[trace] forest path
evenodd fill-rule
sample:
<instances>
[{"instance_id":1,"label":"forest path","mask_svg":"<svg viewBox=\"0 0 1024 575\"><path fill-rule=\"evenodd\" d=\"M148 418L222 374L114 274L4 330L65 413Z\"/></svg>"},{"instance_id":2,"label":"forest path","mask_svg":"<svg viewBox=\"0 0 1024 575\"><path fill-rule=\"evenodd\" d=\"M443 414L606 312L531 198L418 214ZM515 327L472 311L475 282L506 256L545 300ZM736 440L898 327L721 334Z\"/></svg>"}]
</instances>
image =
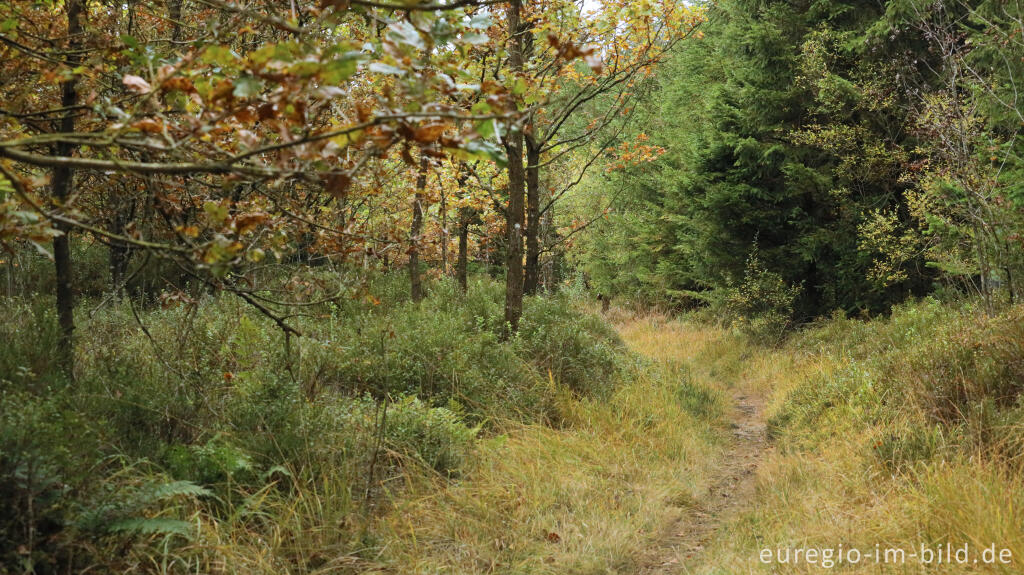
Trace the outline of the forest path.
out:
<instances>
[{"instance_id":1,"label":"forest path","mask_svg":"<svg viewBox=\"0 0 1024 575\"><path fill-rule=\"evenodd\" d=\"M721 463L712 477L706 493L700 498L666 529L663 535L641 554L639 575L661 575L690 573L706 559L703 555L710 542L717 536L724 521L751 504L754 496L757 469L769 449L764 416L764 399L757 394L733 388L728 391L731 398L730 430L729 445Z\"/></svg>"}]
</instances>

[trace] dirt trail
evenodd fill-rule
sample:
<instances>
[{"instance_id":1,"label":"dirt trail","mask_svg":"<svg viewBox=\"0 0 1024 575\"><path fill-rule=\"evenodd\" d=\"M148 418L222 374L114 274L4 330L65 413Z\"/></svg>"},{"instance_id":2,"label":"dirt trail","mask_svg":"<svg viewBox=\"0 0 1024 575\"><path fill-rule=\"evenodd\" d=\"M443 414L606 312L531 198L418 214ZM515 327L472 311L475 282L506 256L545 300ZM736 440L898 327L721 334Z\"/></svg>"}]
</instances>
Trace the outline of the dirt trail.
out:
<instances>
[{"instance_id":1,"label":"dirt trail","mask_svg":"<svg viewBox=\"0 0 1024 575\"><path fill-rule=\"evenodd\" d=\"M639 575L660 575L688 573L700 562L700 557L724 520L752 499L755 485L755 471L765 455L767 444L762 399L735 390L732 397L733 413L730 425L732 434L730 447L721 466L714 475L708 492L692 507L686 510L657 543L643 555Z\"/></svg>"}]
</instances>

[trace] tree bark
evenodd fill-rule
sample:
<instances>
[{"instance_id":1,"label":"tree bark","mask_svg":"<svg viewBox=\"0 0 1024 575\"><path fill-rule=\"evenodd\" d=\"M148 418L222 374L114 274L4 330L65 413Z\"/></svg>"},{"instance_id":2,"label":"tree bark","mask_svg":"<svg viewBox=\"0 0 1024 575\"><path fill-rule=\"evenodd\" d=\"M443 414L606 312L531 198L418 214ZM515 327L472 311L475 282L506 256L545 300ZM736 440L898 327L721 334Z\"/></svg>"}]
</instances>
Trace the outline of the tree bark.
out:
<instances>
[{"instance_id":1,"label":"tree bark","mask_svg":"<svg viewBox=\"0 0 1024 575\"><path fill-rule=\"evenodd\" d=\"M419 256L419 245L423 224L423 212L424 192L426 187L428 159L424 154L421 159L413 206L413 217L410 235L409 268L411 287L411 296L414 303L422 300L424 296L422 286Z\"/></svg>"},{"instance_id":2,"label":"tree bark","mask_svg":"<svg viewBox=\"0 0 1024 575\"><path fill-rule=\"evenodd\" d=\"M552 249L556 242L557 233L554 227L553 213L554 209L554 205L550 205L544 210L541 220L541 235L544 240L544 244L553 250L545 260L541 266L541 284L546 291L554 291L558 279L558 270L557 266L558 252Z\"/></svg>"},{"instance_id":3,"label":"tree bark","mask_svg":"<svg viewBox=\"0 0 1024 575\"><path fill-rule=\"evenodd\" d=\"M442 276L449 276L448 253L448 242L449 238L448 231L447 203L445 190L441 188L440 193L439 209L440 211L440 228L441 250Z\"/></svg>"},{"instance_id":4,"label":"tree bark","mask_svg":"<svg viewBox=\"0 0 1024 575\"><path fill-rule=\"evenodd\" d=\"M74 380L74 353L73 349L74 315L74 301L72 289L73 273L70 251L70 227L62 223L57 223L55 228L62 233L53 239L53 246L56 280L56 308L60 330L57 353L57 361L61 369L70 380ZM85 8L84 0L65 0L68 29L68 66L74 68L78 63L83 31L81 23ZM74 171L69 165L54 167L52 182L53 200L59 210L63 210L65 204L74 194ZM67 110L60 120L58 131L71 134L75 129L74 112L69 109L78 104L77 78L73 75L61 83L62 91L61 106ZM74 153L74 146L66 141L56 144L56 156L69 157Z\"/></svg>"},{"instance_id":5,"label":"tree bark","mask_svg":"<svg viewBox=\"0 0 1024 575\"><path fill-rule=\"evenodd\" d=\"M171 41L177 41L180 39L181 31L181 24L183 0L168 0L167 4L169 19L171 20L172 28Z\"/></svg>"},{"instance_id":6,"label":"tree bark","mask_svg":"<svg viewBox=\"0 0 1024 575\"><path fill-rule=\"evenodd\" d=\"M524 137L521 131L515 131L508 134L505 141L505 146L508 157L509 196L506 208L506 234L507 238L506 263L505 336L510 336L517 331L522 313L523 299L523 240L525 173L523 162L523 147ZM523 33L520 26L521 0L510 0L508 10L508 32L510 36L509 60L512 71L517 74L522 72L524 63L523 52Z\"/></svg>"},{"instance_id":7,"label":"tree bark","mask_svg":"<svg viewBox=\"0 0 1024 575\"><path fill-rule=\"evenodd\" d=\"M539 265L540 251L539 239L540 231L540 180L539 176L540 168L540 146L529 133L525 138L527 163L526 168L526 214L527 218L526 233L526 257L524 281L524 293L531 296L537 292L540 278L540 269Z\"/></svg>"},{"instance_id":8,"label":"tree bark","mask_svg":"<svg viewBox=\"0 0 1024 575\"><path fill-rule=\"evenodd\" d=\"M108 208L111 212L110 231L119 236L124 236L128 225L134 216L134 199L130 197L125 185L111 186L108 196ZM111 291L115 298L119 298L124 295L128 266L132 255L131 246L124 242L117 240L110 240L108 251Z\"/></svg>"},{"instance_id":9,"label":"tree bark","mask_svg":"<svg viewBox=\"0 0 1024 575\"><path fill-rule=\"evenodd\" d=\"M458 257L456 267L456 274L458 283L463 293L467 292L468 286L468 245L469 227L473 218L468 207L459 209L459 232Z\"/></svg>"}]
</instances>

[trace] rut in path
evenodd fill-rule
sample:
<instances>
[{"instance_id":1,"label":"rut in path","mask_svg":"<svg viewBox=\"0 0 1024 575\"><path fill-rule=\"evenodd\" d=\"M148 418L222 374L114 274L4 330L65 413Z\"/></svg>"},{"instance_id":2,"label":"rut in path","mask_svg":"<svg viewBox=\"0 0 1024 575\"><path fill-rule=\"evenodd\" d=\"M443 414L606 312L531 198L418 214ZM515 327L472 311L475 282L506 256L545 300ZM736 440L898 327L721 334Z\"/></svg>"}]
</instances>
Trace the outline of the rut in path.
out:
<instances>
[{"instance_id":1,"label":"rut in path","mask_svg":"<svg viewBox=\"0 0 1024 575\"><path fill-rule=\"evenodd\" d=\"M759 399L736 392L733 396L734 415L731 425L731 445L722 465L715 474L709 490L697 504L685 512L642 558L639 575L661 575L687 573L695 566L707 545L714 537L723 520L752 499L755 481L755 472L767 448L766 429L763 417L763 407Z\"/></svg>"}]
</instances>

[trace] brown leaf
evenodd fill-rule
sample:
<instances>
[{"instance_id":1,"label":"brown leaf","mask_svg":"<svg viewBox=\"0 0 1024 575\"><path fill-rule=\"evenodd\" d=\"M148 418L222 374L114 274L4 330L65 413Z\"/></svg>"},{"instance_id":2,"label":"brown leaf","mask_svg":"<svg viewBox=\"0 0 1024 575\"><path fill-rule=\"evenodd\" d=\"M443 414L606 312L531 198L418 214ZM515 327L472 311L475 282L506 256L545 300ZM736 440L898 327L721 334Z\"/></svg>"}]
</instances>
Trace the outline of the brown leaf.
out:
<instances>
[{"instance_id":1,"label":"brown leaf","mask_svg":"<svg viewBox=\"0 0 1024 575\"><path fill-rule=\"evenodd\" d=\"M180 91L188 93L192 93L196 91L192 80L184 77L177 76L168 79L161 84L161 89L166 92L176 91Z\"/></svg>"},{"instance_id":2,"label":"brown leaf","mask_svg":"<svg viewBox=\"0 0 1024 575\"><path fill-rule=\"evenodd\" d=\"M146 133L160 133L163 131L164 125L161 121L150 118L146 118L131 124L132 127Z\"/></svg>"},{"instance_id":3,"label":"brown leaf","mask_svg":"<svg viewBox=\"0 0 1024 575\"><path fill-rule=\"evenodd\" d=\"M268 102L261 105L257 108L257 112L259 120L263 120L275 118L277 114L277 105L273 103Z\"/></svg>"},{"instance_id":4,"label":"brown leaf","mask_svg":"<svg viewBox=\"0 0 1024 575\"><path fill-rule=\"evenodd\" d=\"M256 121L257 117L257 112L251 106L247 106L236 111L234 115L237 120L244 123L251 123Z\"/></svg>"},{"instance_id":5,"label":"brown leaf","mask_svg":"<svg viewBox=\"0 0 1024 575\"><path fill-rule=\"evenodd\" d=\"M546 540L551 543L559 543L561 540L561 538L557 533L553 532L549 532L546 536Z\"/></svg>"},{"instance_id":6,"label":"brown leaf","mask_svg":"<svg viewBox=\"0 0 1024 575\"><path fill-rule=\"evenodd\" d=\"M412 137L418 142L425 143L432 143L437 141L443 134L446 128L445 124L437 123L429 123L416 128Z\"/></svg>"},{"instance_id":7,"label":"brown leaf","mask_svg":"<svg viewBox=\"0 0 1024 575\"><path fill-rule=\"evenodd\" d=\"M210 99L215 102L222 99L229 99L233 98L232 93L234 89L234 85L232 81L228 79L222 79L216 86Z\"/></svg>"},{"instance_id":8,"label":"brown leaf","mask_svg":"<svg viewBox=\"0 0 1024 575\"><path fill-rule=\"evenodd\" d=\"M242 214L235 217L235 226L238 234L244 234L255 229L266 222L269 218L268 214L260 212L254 212L256 213Z\"/></svg>"},{"instance_id":9,"label":"brown leaf","mask_svg":"<svg viewBox=\"0 0 1024 575\"><path fill-rule=\"evenodd\" d=\"M153 89L146 80L136 75L128 74L124 76L122 81L129 91L139 94L144 94L149 92Z\"/></svg>"},{"instance_id":10,"label":"brown leaf","mask_svg":"<svg viewBox=\"0 0 1024 575\"><path fill-rule=\"evenodd\" d=\"M325 182L325 191L335 197L339 197L344 196L351 184L352 180L351 176L345 173L337 173L328 175Z\"/></svg>"}]
</instances>

